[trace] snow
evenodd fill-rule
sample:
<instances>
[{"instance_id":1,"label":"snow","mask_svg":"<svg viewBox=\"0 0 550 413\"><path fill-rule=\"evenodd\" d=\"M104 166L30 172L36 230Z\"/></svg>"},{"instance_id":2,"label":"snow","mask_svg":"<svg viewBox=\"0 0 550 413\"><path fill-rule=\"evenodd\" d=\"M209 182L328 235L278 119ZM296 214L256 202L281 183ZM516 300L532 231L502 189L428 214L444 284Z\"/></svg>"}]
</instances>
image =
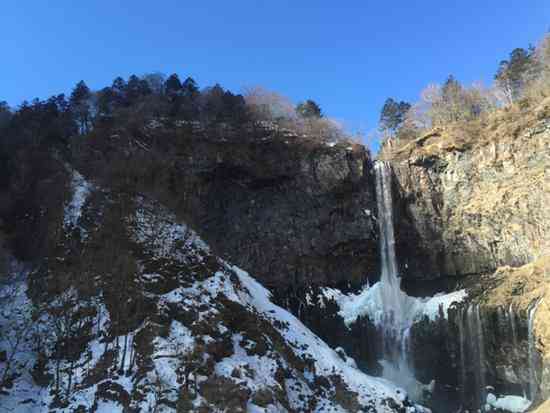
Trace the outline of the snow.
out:
<instances>
[{"instance_id":1,"label":"snow","mask_svg":"<svg viewBox=\"0 0 550 413\"><path fill-rule=\"evenodd\" d=\"M467 293L465 289L460 290L456 291L446 294L440 293L430 298L423 303L422 315L427 316L431 321L435 321L440 315L440 311L442 311L445 317L448 315L448 311L452 304L461 302L467 297Z\"/></svg>"},{"instance_id":2,"label":"snow","mask_svg":"<svg viewBox=\"0 0 550 413\"><path fill-rule=\"evenodd\" d=\"M27 281L29 271L24 265L14 260L10 260L9 268L0 285L0 351L6 351L7 358L13 358L9 371L18 374L9 393L0 393L0 407L7 412L21 412L21 404L26 400L33 400L33 403L27 403L24 411L31 412L44 411L44 406L48 404L49 398L47 390L35 385L29 372L36 361L36 355L30 339L38 327L32 321L32 304L27 295L28 285ZM5 362L0 362L0 374L3 374L8 367Z\"/></svg>"},{"instance_id":3,"label":"snow","mask_svg":"<svg viewBox=\"0 0 550 413\"><path fill-rule=\"evenodd\" d=\"M273 359L256 355L249 356L246 351L241 345L243 338L240 334L233 334L233 344L234 354L225 358L216 365L215 371L219 376L231 377L233 370L245 372L246 370L255 372L251 377L247 374L242 374L238 381L246 383L246 387L254 391L258 390L267 386L272 387L280 387L275 378L275 373L277 369L277 363Z\"/></svg>"},{"instance_id":4,"label":"snow","mask_svg":"<svg viewBox=\"0 0 550 413\"><path fill-rule=\"evenodd\" d=\"M304 411L307 407L307 400L314 396L312 390L306 385L296 378L290 377L285 380L285 389L291 408L297 411Z\"/></svg>"},{"instance_id":5,"label":"snow","mask_svg":"<svg viewBox=\"0 0 550 413\"><path fill-rule=\"evenodd\" d=\"M97 413L110 413L117 412L121 410L120 406L116 403L112 401L100 400L98 403L97 410L94 411Z\"/></svg>"},{"instance_id":6,"label":"snow","mask_svg":"<svg viewBox=\"0 0 550 413\"><path fill-rule=\"evenodd\" d=\"M87 181L84 178L78 171L72 169L72 181L71 179L72 198L68 205L65 207L64 220L64 224L66 228L75 227L77 226L82 214L82 209L93 188L93 186Z\"/></svg>"},{"instance_id":7,"label":"snow","mask_svg":"<svg viewBox=\"0 0 550 413\"><path fill-rule=\"evenodd\" d=\"M275 323L274 325L284 337L288 343L292 343L296 353L305 356L311 356L314 362L316 374L323 375L340 374L351 390L357 392L359 400L365 405L372 400L376 401L376 412L382 412L389 411L387 406L382 404L381 400L389 397L399 401L402 391L386 380L369 376L344 361L337 353L306 327L298 319L288 312L270 301L270 292L261 285L246 272L235 266L229 266L237 274L242 285L247 290L246 294L240 290L236 292L242 301L252 306L265 317L273 320L277 320L288 327L281 327L281 323ZM418 406L417 411L428 411Z\"/></svg>"},{"instance_id":8,"label":"snow","mask_svg":"<svg viewBox=\"0 0 550 413\"><path fill-rule=\"evenodd\" d=\"M502 396L497 398L494 394L490 393L487 396L487 405L494 408L503 410L512 413L523 413L530 407L531 403L529 400L521 396L509 395Z\"/></svg>"},{"instance_id":9,"label":"snow","mask_svg":"<svg viewBox=\"0 0 550 413\"><path fill-rule=\"evenodd\" d=\"M207 252L209 251L207 244L193 231L184 224L177 223L175 216L165 208L157 204L140 199L140 206L137 210L133 218L134 234L137 240L142 243L154 254L156 258L166 258L175 259L179 261L185 261L185 248L195 248Z\"/></svg>"},{"instance_id":10,"label":"snow","mask_svg":"<svg viewBox=\"0 0 550 413\"><path fill-rule=\"evenodd\" d=\"M173 389L177 389L179 386L176 372L181 363L181 356L192 351L194 347L194 339L190 330L174 319L171 324L169 337L165 338L160 336L155 338L154 343L155 348L154 353L153 360L155 368L155 372L162 382Z\"/></svg>"},{"instance_id":11,"label":"snow","mask_svg":"<svg viewBox=\"0 0 550 413\"><path fill-rule=\"evenodd\" d=\"M394 411L385 404L385 399L392 398L400 405L405 398L404 392L387 380L371 377L358 370L355 361L341 350L342 356L338 354L291 314L270 301L270 292L243 270L219 260L218 270L193 281L187 280L170 291L156 296L159 313L175 306L182 311L192 311L197 314L196 323L207 319L219 312L219 297L223 296L245 307L259 318L271 323L297 356L311 361L305 371L298 371L270 345L265 354L254 354L250 350L250 341L237 331L230 333L223 321L216 321L215 328L223 334L230 334L234 352L216 363L214 370L217 375L228 377L252 391L267 389L286 393L292 410L320 412L345 412L332 398L336 388L332 387L317 394L315 381L320 376L340 375L350 391L357 393L359 402L367 406L371 405L380 413ZM132 406L143 411L155 404L154 387L160 385L165 399L174 402L181 387L182 369L186 362L186 355L191 355L199 339L207 344L215 339L207 335L197 336L181 321L171 319L167 336L154 336L151 358L152 369L141 377L131 370L129 355L125 359L124 374L112 376L109 380L118 384L131 395L137 388L144 392L144 398ZM184 224L177 223L175 216L160 206L143 200L136 213L128 222L132 225L134 238L150 251L153 257L172 260L176 262L209 253L209 247ZM117 349L112 345L113 336L106 340L105 332L109 330L110 318L100 295L95 305L100 320L79 360L74 363L73 387L68 407L57 411L67 413L80 404L88 409L97 401L98 412L122 411L120 403L96 399L100 383L85 385L87 373L101 362L110 341L109 352ZM35 404L26 411L44 411L51 401L50 389L33 385L31 378L26 376L15 382L15 391L7 395L0 395L0 404L8 411L19 411L22 400L33 398ZM66 221L72 226L77 226L91 186L75 171L73 199L66 210ZM28 310L33 307L26 296L26 281L22 276L12 306L1 305L4 312L14 308ZM250 402L246 409L253 413L272 413L286 411L278 402L266 407L260 407ZM135 337L153 321L148 320L126 336L117 337L117 343L128 339L128 348L132 348ZM147 272L142 265L139 279L146 283L155 282L164 276L155 272ZM345 299L344 295L335 288L321 292L325 298ZM276 373L280 368L290 373L283 383L276 380ZM198 384L207 378L194 373L188 378ZM30 365L35 363L34 353L30 348L26 356ZM203 400L198 394L193 403L198 406ZM418 406L409 412L423 412L428 411ZM232 376L235 370L244 372L237 377ZM0 313L0 328L6 328ZM123 360L120 352L116 360ZM62 376L62 387L67 384ZM173 411L165 406L162 411ZM73 290L67 290L67 294L74 294ZM310 402L316 403L312 409ZM124 345L117 350L122 352Z\"/></svg>"},{"instance_id":12,"label":"snow","mask_svg":"<svg viewBox=\"0 0 550 413\"><path fill-rule=\"evenodd\" d=\"M322 289L318 296L319 302L319 307L324 308L326 304L324 303L328 300L333 300L337 302L340 298L344 296L344 295L340 290L333 288L331 288L327 287Z\"/></svg>"},{"instance_id":13,"label":"snow","mask_svg":"<svg viewBox=\"0 0 550 413\"><path fill-rule=\"evenodd\" d=\"M352 367L354 368L358 368L356 363L354 359L353 358L348 356L345 351L342 347L337 347L333 350L335 350L335 352L339 354L346 363L347 364Z\"/></svg>"},{"instance_id":14,"label":"snow","mask_svg":"<svg viewBox=\"0 0 550 413\"><path fill-rule=\"evenodd\" d=\"M339 290L332 288L324 288L321 294L324 298L334 300L340 308L339 314L348 326L352 324L360 317L368 315L374 323L378 325L381 321L384 315L383 308L380 302L381 298L381 283L377 283L372 286L367 285L359 292L355 294L344 294ZM405 297L408 310L408 317L415 321L419 321L426 317L431 321L435 321L440 317L441 311L445 319L448 315L448 311L453 304L463 301L467 296L467 290L463 289L446 294L440 293L431 297L417 298L409 296Z\"/></svg>"}]
</instances>

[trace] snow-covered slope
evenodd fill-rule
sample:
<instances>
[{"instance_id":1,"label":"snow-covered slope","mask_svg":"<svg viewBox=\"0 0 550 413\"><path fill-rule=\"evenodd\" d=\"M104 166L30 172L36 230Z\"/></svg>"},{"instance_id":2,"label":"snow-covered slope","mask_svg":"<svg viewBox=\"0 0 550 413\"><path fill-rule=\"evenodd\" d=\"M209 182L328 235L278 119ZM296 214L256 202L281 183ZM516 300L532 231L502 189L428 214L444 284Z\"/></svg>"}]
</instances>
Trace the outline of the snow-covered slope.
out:
<instances>
[{"instance_id":1,"label":"snow-covered slope","mask_svg":"<svg viewBox=\"0 0 550 413\"><path fill-rule=\"evenodd\" d=\"M14 369L10 386L1 387L0 405L8 411L108 412L125 411L173 412L177 411L278 412L424 412L423 408L408 401L404 392L388 382L363 374L345 354L338 354L288 312L270 301L270 293L249 274L214 256L207 245L193 232L157 203L142 197L133 200L134 207L124 220L127 238L121 253L129 256L125 265L99 266L94 259L105 246L100 223L109 212L117 209L116 202L103 197L104 205L94 228L83 228L82 217L95 209L88 205L89 196L81 196L82 202L68 207L66 222L90 235L78 240L79 245L54 261L65 264L64 276L75 277L75 282L61 294L45 296L30 288L41 272L37 271L18 281L18 304L28 314L33 310L39 316L24 318L31 325L38 320L40 325L21 348L21 360L26 361ZM88 259L77 275L65 269L71 265L71 254L81 256L84 250ZM49 267L47 282L53 282L62 275ZM132 277L122 284L122 269ZM0 373L5 369L6 361L0 358ZM6 311L2 326L7 325L10 315ZM92 279L92 289L83 286ZM86 270L86 279L81 278L82 268ZM86 195L93 187L78 185L86 188ZM5 339L0 345L6 347Z\"/></svg>"}]
</instances>

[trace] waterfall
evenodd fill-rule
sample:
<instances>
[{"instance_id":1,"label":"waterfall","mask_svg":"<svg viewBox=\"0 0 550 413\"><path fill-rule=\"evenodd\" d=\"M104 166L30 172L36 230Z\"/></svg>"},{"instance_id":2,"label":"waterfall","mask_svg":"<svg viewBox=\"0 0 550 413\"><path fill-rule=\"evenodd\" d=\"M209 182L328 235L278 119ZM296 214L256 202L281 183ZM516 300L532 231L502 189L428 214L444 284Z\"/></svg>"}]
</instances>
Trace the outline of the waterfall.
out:
<instances>
[{"instance_id":1,"label":"waterfall","mask_svg":"<svg viewBox=\"0 0 550 413\"><path fill-rule=\"evenodd\" d=\"M380 281L364 290L360 293L340 302L341 309L340 313L347 324L356 320L358 316L367 314L376 327L381 341L381 362L383 369L382 376L404 388L413 399L419 400L424 386L416 380L414 373L414 361L412 354L411 328L416 319L422 318L431 300L408 296L401 288L395 245L392 191L392 170L389 163L378 161L374 165L380 252L381 272ZM495 339L489 327L491 318L484 318L480 303L473 303L458 307L456 315L458 331L460 366L460 377L462 409L481 409L486 405L488 392L487 381L494 375L488 363L487 357ZM537 366L539 361L534 338L534 317L539 301L529 308L528 331L529 371L528 395L531 400L536 399L538 387ZM520 340L519 318L511 305L508 309L502 308L497 313L498 323L505 328L509 327L513 350L517 352Z\"/></svg>"},{"instance_id":2,"label":"waterfall","mask_svg":"<svg viewBox=\"0 0 550 413\"><path fill-rule=\"evenodd\" d=\"M480 316L480 308L479 303L475 308L475 324L477 335L478 354L479 359L478 364L478 381L480 396L480 407L485 403L487 394L486 389L486 365L485 350L484 335L482 319Z\"/></svg>"},{"instance_id":3,"label":"waterfall","mask_svg":"<svg viewBox=\"0 0 550 413\"><path fill-rule=\"evenodd\" d=\"M529 399L534 402L537 395L538 388L537 365L537 359L538 353L535 344L534 323L534 319L536 312L537 308L541 301L541 298L532 305L528 312L528 346L529 368L529 381L528 385L529 395Z\"/></svg>"},{"instance_id":4,"label":"waterfall","mask_svg":"<svg viewBox=\"0 0 550 413\"><path fill-rule=\"evenodd\" d=\"M416 313L415 308L418 304L418 300L405 294L400 287L401 281L398 275L398 269L395 250L395 244L393 220L392 184L391 177L392 171L389 163L377 161L375 165L376 185L376 194L378 214L378 221L380 237L379 241L381 264L381 278L377 288L376 304L380 311L380 316L375 318L375 322L381 331L382 338L384 377L397 383L402 386L414 397L419 391L412 369L409 356L410 346L410 330Z\"/></svg>"},{"instance_id":5,"label":"waterfall","mask_svg":"<svg viewBox=\"0 0 550 413\"><path fill-rule=\"evenodd\" d=\"M516 314L514 311L512 303L508 307L507 315L507 319L509 323L512 343L511 351L515 354L518 350L519 346L518 332L516 322ZM527 398L527 394L526 389L523 383L521 383L521 386L524 398Z\"/></svg>"},{"instance_id":6,"label":"waterfall","mask_svg":"<svg viewBox=\"0 0 550 413\"><path fill-rule=\"evenodd\" d=\"M393 221L393 206L391 182L391 167L385 162L377 162L375 165L376 181L376 190L378 214L378 222L380 233L380 251L382 268L381 269L381 281L389 286L396 287L390 290L397 291L394 295L396 298L397 293L400 289L400 280L397 273L397 263L395 251L395 243Z\"/></svg>"},{"instance_id":7,"label":"waterfall","mask_svg":"<svg viewBox=\"0 0 550 413\"><path fill-rule=\"evenodd\" d=\"M510 327L512 336L512 340L513 348L515 351L518 347L518 339L516 323L516 316L511 303L508 310L508 315L510 323Z\"/></svg>"},{"instance_id":8,"label":"waterfall","mask_svg":"<svg viewBox=\"0 0 550 413\"><path fill-rule=\"evenodd\" d=\"M460 376L461 392L461 400L465 402L466 396L466 387L467 383L466 372L466 352L465 348L466 342L466 337L464 325L464 311L462 306L458 312L458 322L459 340L460 362L460 370L461 378Z\"/></svg>"},{"instance_id":9,"label":"waterfall","mask_svg":"<svg viewBox=\"0 0 550 413\"><path fill-rule=\"evenodd\" d=\"M486 381L487 373L483 319L480 310L479 304L472 304L464 308L460 309L457 316L458 331L459 335L460 369L461 399L464 406L473 405L479 408L485 404L487 393L486 389L487 385Z\"/></svg>"}]
</instances>

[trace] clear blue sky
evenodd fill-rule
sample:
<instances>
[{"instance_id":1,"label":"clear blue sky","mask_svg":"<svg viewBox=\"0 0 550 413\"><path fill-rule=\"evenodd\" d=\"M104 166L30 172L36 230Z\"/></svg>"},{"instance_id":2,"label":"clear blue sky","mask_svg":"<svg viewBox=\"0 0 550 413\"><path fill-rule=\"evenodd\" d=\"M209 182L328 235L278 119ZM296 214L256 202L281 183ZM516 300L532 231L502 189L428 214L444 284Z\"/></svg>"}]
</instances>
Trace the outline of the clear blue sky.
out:
<instances>
[{"instance_id":1,"label":"clear blue sky","mask_svg":"<svg viewBox=\"0 0 550 413\"><path fill-rule=\"evenodd\" d=\"M218 82L236 92L246 85L262 85L291 97L295 101L310 97L319 102L326 113L347 122L350 128L375 129L380 108L387 96L414 101L423 87L430 82L440 82L451 72L465 84L480 80L490 84L497 64L515 47L524 47L537 41L550 27L550 0L377 1L356 0L199 1L171 0L93 1L25 1L5 0L0 7L0 49L2 53L0 98L15 107L25 99L42 98L68 91L82 78L94 89L110 84L114 77L157 71L194 77L202 87Z\"/></svg>"}]
</instances>

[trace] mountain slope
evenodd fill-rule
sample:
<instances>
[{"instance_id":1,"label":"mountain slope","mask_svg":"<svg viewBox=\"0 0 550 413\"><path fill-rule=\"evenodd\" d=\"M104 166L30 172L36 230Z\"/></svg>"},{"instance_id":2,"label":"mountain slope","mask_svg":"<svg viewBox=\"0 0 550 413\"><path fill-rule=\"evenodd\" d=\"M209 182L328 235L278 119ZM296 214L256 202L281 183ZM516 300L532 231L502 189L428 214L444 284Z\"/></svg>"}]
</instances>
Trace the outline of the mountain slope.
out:
<instances>
[{"instance_id":1,"label":"mountain slope","mask_svg":"<svg viewBox=\"0 0 550 413\"><path fill-rule=\"evenodd\" d=\"M18 276L9 285L18 286L18 307L33 310L21 312L6 308L2 322L4 327L17 321L29 332L17 352L20 365L12 363L9 382L0 395L0 403L9 411L119 411L326 411L403 412L424 411L421 407L413 407L402 392L389 383L363 374L324 343L291 314L270 302L270 293L245 272L212 255L209 247L167 209L154 200L141 195L128 196L97 188L73 171L71 198L59 223L64 229L54 254L49 256L42 267L28 274L16 269ZM9 352L9 344L5 339L1 344ZM7 363L3 359L0 368L6 371Z\"/></svg>"}]
</instances>

